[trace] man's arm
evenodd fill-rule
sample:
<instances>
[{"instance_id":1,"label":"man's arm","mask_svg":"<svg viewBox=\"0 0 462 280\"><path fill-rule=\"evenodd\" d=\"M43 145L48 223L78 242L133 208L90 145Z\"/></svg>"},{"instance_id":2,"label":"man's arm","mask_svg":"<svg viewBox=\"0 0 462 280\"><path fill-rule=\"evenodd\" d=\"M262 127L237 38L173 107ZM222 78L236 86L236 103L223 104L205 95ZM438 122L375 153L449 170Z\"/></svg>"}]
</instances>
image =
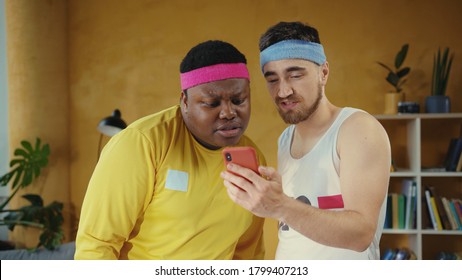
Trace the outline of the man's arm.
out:
<instances>
[{"instance_id":1,"label":"man's arm","mask_svg":"<svg viewBox=\"0 0 462 280\"><path fill-rule=\"evenodd\" d=\"M152 152L149 143L142 134L135 130L126 129L113 137L104 149L89 184L82 208L76 242L76 248L75 259L118 259L122 246L129 237L140 215L150 202L153 194L154 176L154 168L151 160Z\"/></svg>"},{"instance_id":2,"label":"man's arm","mask_svg":"<svg viewBox=\"0 0 462 280\"><path fill-rule=\"evenodd\" d=\"M340 181L344 205L344 211L323 210L302 203L283 194L280 175L273 168L261 167L259 171L266 179L262 178L250 170L234 165L229 166L229 170L239 174L247 179L225 172L221 175L225 180L225 185L232 200L259 216L275 218L285 223L305 236L315 241L329 246L349 249L357 251L364 251L369 245L375 233L377 225L379 212L386 195L389 180L390 148L388 137L384 129L372 116L362 113L355 113L342 126L338 140L338 151L340 158ZM236 187L240 186L244 191Z\"/></svg>"}]
</instances>

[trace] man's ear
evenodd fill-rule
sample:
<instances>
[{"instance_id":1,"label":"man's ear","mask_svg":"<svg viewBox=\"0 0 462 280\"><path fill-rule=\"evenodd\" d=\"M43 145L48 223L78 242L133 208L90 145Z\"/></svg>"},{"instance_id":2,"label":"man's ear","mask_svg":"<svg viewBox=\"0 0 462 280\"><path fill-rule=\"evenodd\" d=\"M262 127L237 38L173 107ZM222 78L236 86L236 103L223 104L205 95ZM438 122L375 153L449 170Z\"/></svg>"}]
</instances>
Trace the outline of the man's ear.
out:
<instances>
[{"instance_id":1,"label":"man's ear","mask_svg":"<svg viewBox=\"0 0 462 280\"><path fill-rule=\"evenodd\" d=\"M184 112L187 112L188 108L188 99L187 92L186 94L183 90L181 93L180 100L180 104L183 109Z\"/></svg>"},{"instance_id":2,"label":"man's ear","mask_svg":"<svg viewBox=\"0 0 462 280\"><path fill-rule=\"evenodd\" d=\"M327 61L322 65L321 66L321 80L324 86L327 82L327 81L329 74L329 66Z\"/></svg>"}]
</instances>

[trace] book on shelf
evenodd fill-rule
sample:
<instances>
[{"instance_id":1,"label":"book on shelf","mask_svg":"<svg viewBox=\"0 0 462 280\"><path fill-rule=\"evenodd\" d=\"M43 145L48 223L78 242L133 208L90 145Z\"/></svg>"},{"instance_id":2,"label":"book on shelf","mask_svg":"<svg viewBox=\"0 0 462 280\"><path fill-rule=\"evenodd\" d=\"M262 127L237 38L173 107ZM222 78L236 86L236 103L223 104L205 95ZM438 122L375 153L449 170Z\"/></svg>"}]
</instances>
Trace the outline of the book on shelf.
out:
<instances>
[{"instance_id":1,"label":"book on shelf","mask_svg":"<svg viewBox=\"0 0 462 280\"><path fill-rule=\"evenodd\" d=\"M458 229L458 225L455 219L455 217L453 213L452 212L449 201L445 197L441 197L441 200L444 207L444 210L446 213L450 226L449 230L456 230Z\"/></svg>"},{"instance_id":2,"label":"book on shelf","mask_svg":"<svg viewBox=\"0 0 462 280\"><path fill-rule=\"evenodd\" d=\"M434 214L437 225L437 230L443 230L442 224L441 222L440 215L437 208L435 198L433 197L431 197L431 202L432 210Z\"/></svg>"},{"instance_id":3,"label":"book on shelf","mask_svg":"<svg viewBox=\"0 0 462 280\"><path fill-rule=\"evenodd\" d=\"M458 213L456 209L456 206L453 200L447 200L447 202L453 218L454 218L454 224L455 228L454 229L458 230L462 230L462 222L461 218Z\"/></svg>"},{"instance_id":4,"label":"book on shelf","mask_svg":"<svg viewBox=\"0 0 462 280\"><path fill-rule=\"evenodd\" d=\"M411 199L411 206L409 222L409 229L416 229L417 227L417 183L414 181L413 180Z\"/></svg>"},{"instance_id":5,"label":"book on shelf","mask_svg":"<svg viewBox=\"0 0 462 280\"><path fill-rule=\"evenodd\" d=\"M404 225L404 229L413 229L415 228L415 224L416 204L416 199L417 186L415 181L413 180L406 179L402 181L402 193L404 196L405 205L405 209L404 218L405 216Z\"/></svg>"},{"instance_id":6,"label":"book on shelf","mask_svg":"<svg viewBox=\"0 0 462 280\"><path fill-rule=\"evenodd\" d=\"M462 151L462 137L458 137L460 138L452 138L449 143L448 148L445 159L444 164L446 171L456 171Z\"/></svg>"},{"instance_id":7,"label":"book on shelf","mask_svg":"<svg viewBox=\"0 0 462 280\"><path fill-rule=\"evenodd\" d=\"M450 201L454 203L454 206L457 213L460 223L461 225L462 223L462 200L458 199L453 199Z\"/></svg>"},{"instance_id":8,"label":"book on shelf","mask_svg":"<svg viewBox=\"0 0 462 280\"><path fill-rule=\"evenodd\" d=\"M426 202L428 211L432 224L432 226L434 230L438 230L442 228L438 228L441 227L441 223L439 226L438 225L436 218L438 216L436 212L436 204L434 207L434 198L433 201L429 190L427 188L425 191Z\"/></svg>"},{"instance_id":9,"label":"book on shelf","mask_svg":"<svg viewBox=\"0 0 462 280\"><path fill-rule=\"evenodd\" d=\"M430 215L427 202L426 196L424 193L421 198L421 208L422 222L422 226L421 224L422 229L433 229L433 224Z\"/></svg>"},{"instance_id":10,"label":"book on shelf","mask_svg":"<svg viewBox=\"0 0 462 280\"><path fill-rule=\"evenodd\" d=\"M384 227L386 229L391 229L392 227L392 198L391 194L387 194L386 210L386 214L385 218Z\"/></svg>"},{"instance_id":11,"label":"book on shelf","mask_svg":"<svg viewBox=\"0 0 462 280\"><path fill-rule=\"evenodd\" d=\"M426 187L430 192L430 196L434 199L437 212L436 210L438 216L437 219L440 218L440 222L442 226L441 229L448 230L452 230L453 228L447 212L444 206L441 198L437 193L434 186L428 186Z\"/></svg>"},{"instance_id":12,"label":"book on shelf","mask_svg":"<svg viewBox=\"0 0 462 280\"><path fill-rule=\"evenodd\" d=\"M391 201L392 209L391 207L392 213L392 228L394 229L398 229L399 227L399 213L398 209L399 205L398 198L399 194L395 193L391 193Z\"/></svg>"},{"instance_id":13,"label":"book on shelf","mask_svg":"<svg viewBox=\"0 0 462 280\"><path fill-rule=\"evenodd\" d=\"M459 158L457 166L455 171L457 172L461 172L462 170L462 151L459 156Z\"/></svg>"},{"instance_id":14,"label":"book on shelf","mask_svg":"<svg viewBox=\"0 0 462 280\"><path fill-rule=\"evenodd\" d=\"M398 229L405 229L405 208L406 208L405 203L406 199L404 195L402 194L398 194Z\"/></svg>"}]
</instances>

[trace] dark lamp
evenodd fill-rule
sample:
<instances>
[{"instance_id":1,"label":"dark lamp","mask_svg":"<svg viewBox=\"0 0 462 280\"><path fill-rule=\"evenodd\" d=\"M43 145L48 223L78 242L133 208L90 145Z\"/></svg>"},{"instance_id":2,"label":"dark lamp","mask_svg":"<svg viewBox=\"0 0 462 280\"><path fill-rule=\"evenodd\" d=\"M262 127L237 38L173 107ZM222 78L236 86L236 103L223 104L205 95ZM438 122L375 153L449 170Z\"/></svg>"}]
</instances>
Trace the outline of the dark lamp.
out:
<instances>
[{"instance_id":1,"label":"dark lamp","mask_svg":"<svg viewBox=\"0 0 462 280\"><path fill-rule=\"evenodd\" d=\"M111 137L127 127L126 123L124 121L121 117L121 112L117 109L115 109L112 114L112 115L105 118L101 120L97 127L98 131L99 131L103 134Z\"/></svg>"}]
</instances>

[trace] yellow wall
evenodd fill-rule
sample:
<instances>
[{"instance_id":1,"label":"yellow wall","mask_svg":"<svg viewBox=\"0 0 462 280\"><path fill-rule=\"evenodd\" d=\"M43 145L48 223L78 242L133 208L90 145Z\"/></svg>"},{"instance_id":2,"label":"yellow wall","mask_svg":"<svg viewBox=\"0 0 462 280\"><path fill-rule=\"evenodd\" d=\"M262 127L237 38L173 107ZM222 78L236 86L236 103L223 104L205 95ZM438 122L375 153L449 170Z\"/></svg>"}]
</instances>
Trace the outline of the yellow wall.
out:
<instances>
[{"instance_id":1,"label":"yellow wall","mask_svg":"<svg viewBox=\"0 0 462 280\"><path fill-rule=\"evenodd\" d=\"M419 102L421 106L429 93L433 54L440 47L450 46L456 54L447 93L452 99L453 112L462 112L462 69L460 57L462 53L461 18L462 2L449 0L434 1L390 0L364 1L260 0L251 1L181 0L69 0L66 7L65 1L53 0L7 0L8 49L10 72L18 59L28 72L11 75L9 79L11 139L44 135L61 147L60 164L52 164L49 173L65 177L69 167L69 181L48 182L47 190L54 193L68 190L77 216L97 157L98 134L95 128L100 119L108 115L116 108L120 109L123 117L128 123L178 102L180 91L178 70L181 59L193 45L208 39L219 39L231 42L247 55L252 81L251 85L253 113L248 133L261 147L271 165L276 165L276 139L285 126L280 120L268 95L258 64L258 38L269 26L277 22L298 20L310 23L319 29L331 70L327 91L328 98L337 105L358 107L375 114L382 113L385 92L391 89L385 81L386 73L375 61L380 61L391 65L397 52L404 43L411 44L405 64L413 67L406 87L406 100ZM268 259L273 257L276 243L276 221L270 221L267 226ZM18 42L21 53L15 51L11 41ZM16 33L17 26L29 31L25 34ZM43 122L55 124L58 128L39 125ZM62 46L68 42L67 53L63 53ZM58 99L69 106L57 106ZM45 54L53 55L52 59L44 59ZM17 126L24 127L25 131L18 131ZM66 124L71 128L67 133ZM66 153L69 147L69 158Z\"/></svg>"},{"instance_id":2,"label":"yellow wall","mask_svg":"<svg viewBox=\"0 0 462 280\"><path fill-rule=\"evenodd\" d=\"M7 31L8 80L9 136L11 155L14 149L19 147L21 141L25 139L35 144L35 138L40 137L43 143L50 144L51 154L48 167L45 171L33 185L22 191L22 193L41 193L46 205L55 200L65 203L64 216L67 224L71 216L69 169L69 140L71 135L69 117L68 63L67 44L67 25L66 4L62 1L17 1L5 0L5 9L7 24ZM27 239L22 227L16 227L13 239L21 246L33 247L38 243L37 235ZM25 200L17 195L16 200L12 201L12 206L24 204ZM65 227L65 236L70 236L69 227Z\"/></svg>"}]
</instances>

